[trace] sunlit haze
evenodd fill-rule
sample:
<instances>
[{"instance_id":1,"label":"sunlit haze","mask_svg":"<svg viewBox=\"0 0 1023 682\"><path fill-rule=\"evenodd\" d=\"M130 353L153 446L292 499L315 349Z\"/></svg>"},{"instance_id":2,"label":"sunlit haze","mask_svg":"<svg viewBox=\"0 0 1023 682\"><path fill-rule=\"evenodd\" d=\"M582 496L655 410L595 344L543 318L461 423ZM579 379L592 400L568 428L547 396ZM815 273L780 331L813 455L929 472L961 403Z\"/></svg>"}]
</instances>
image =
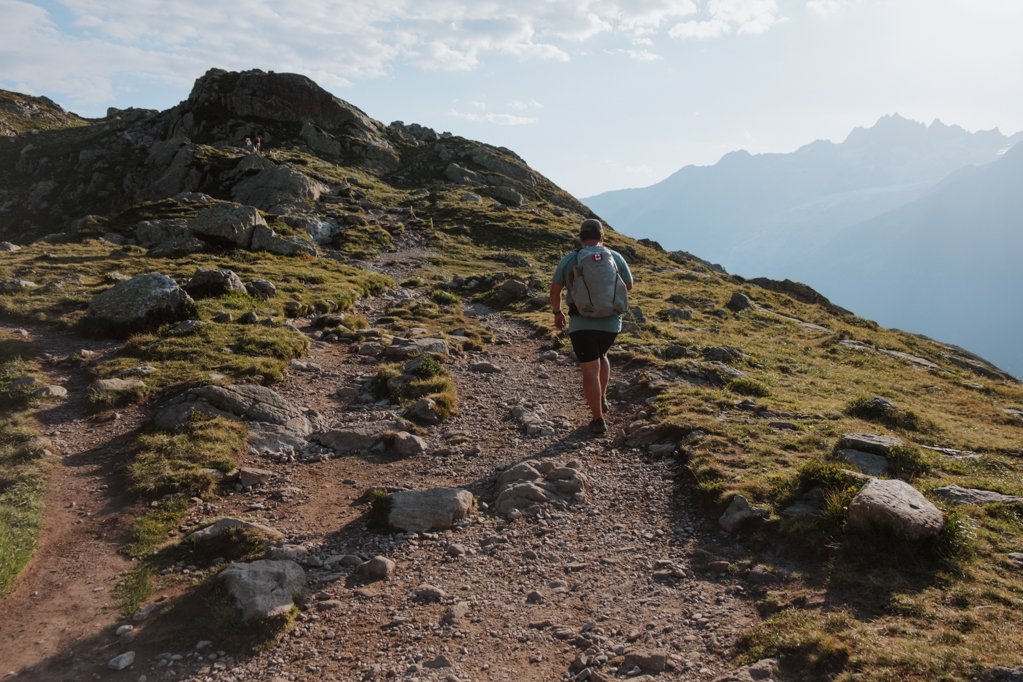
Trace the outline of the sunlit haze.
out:
<instances>
[{"instance_id":1,"label":"sunlit haze","mask_svg":"<svg viewBox=\"0 0 1023 682\"><path fill-rule=\"evenodd\" d=\"M102 116L108 107L167 108L186 98L193 80L211 67L299 72L383 122L405 120L513 149L538 170L579 197L615 188L649 185L687 164L711 164L728 150L789 151L816 138L840 140L852 129L894 112L926 123L936 118L974 130L998 127L1007 133L1023 129L1023 88L1017 87L1023 56L1023 3L1012 0L592 0L489 2L426 0L239 2L80 0L40 2L0 1L0 87L48 97L82 116Z\"/></svg>"}]
</instances>

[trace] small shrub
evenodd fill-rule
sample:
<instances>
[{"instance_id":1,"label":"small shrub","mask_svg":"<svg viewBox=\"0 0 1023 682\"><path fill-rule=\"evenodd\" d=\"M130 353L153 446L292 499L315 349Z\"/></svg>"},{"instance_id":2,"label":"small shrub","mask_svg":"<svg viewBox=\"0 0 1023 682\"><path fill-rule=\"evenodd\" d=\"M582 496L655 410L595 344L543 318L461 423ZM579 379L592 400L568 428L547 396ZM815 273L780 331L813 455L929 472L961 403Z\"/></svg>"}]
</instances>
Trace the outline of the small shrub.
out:
<instances>
[{"instance_id":1,"label":"small shrub","mask_svg":"<svg viewBox=\"0 0 1023 682\"><path fill-rule=\"evenodd\" d=\"M454 305L459 303L460 301L459 297L455 294L446 290L437 288L439 289L434 289L431 295L432 300L441 305Z\"/></svg>"},{"instance_id":2,"label":"small shrub","mask_svg":"<svg viewBox=\"0 0 1023 682\"><path fill-rule=\"evenodd\" d=\"M384 364L379 366L373 378L370 383L370 390L377 398L386 398L391 397L388 385L388 381L401 375L402 373L400 367L395 364Z\"/></svg>"},{"instance_id":3,"label":"small shrub","mask_svg":"<svg viewBox=\"0 0 1023 682\"><path fill-rule=\"evenodd\" d=\"M899 428L914 431L928 430L930 426L914 412L901 409L884 400L864 397L853 401L845 409L846 414L866 420L882 424L891 428Z\"/></svg>"},{"instance_id":4,"label":"small shrub","mask_svg":"<svg viewBox=\"0 0 1023 682\"><path fill-rule=\"evenodd\" d=\"M889 465L889 473L894 476L908 480L929 473L932 468L932 459L911 446L897 446L890 449L887 457Z\"/></svg>"},{"instance_id":5,"label":"small shrub","mask_svg":"<svg viewBox=\"0 0 1023 682\"><path fill-rule=\"evenodd\" d=\"M367 514L367 525L371 528L382 531L386 531L391 529L389 518L392 502L390 495L386 490L378 489L374 489L368 492L369 502L369 510Z\"/></svg>"},{"instance_id":6,"label":"small shrub","mask_svg":"<svg viewBox=\"0 0 1023 682\"><path fill-rule=\"evenodd\" d=\"M750 379L731 379L726 386L727 390L746 396L757 397L765 397L770 395L770 390L761 383Z\"/></svg>"},{"instance_id":7,"label":"small shrub","mask_svg":"<svg viewBox=\"0 0 1023 682\"><path fill-rule=\"evenodd\" d=\"M360 330L369 328L370 325L368 319L363 315L347 315L343 323L342 323L345 328L349 330Z\"/></svg>"},{"instance_id":8,"label":"small shrub","mask_svg":"<svg viewBox=\"0 0 1023 682\"><path fill-rule=\"evenodd\" d=\"M87 396L88 401L92 407L100 409L138 403L144 399L148 392L148 387L144 385L138 385L126 390L113 391L107 390L99 390L89 389Z\"/></svg>"},{"instance_id":9,"label":"small shrub","mask_svg":"<svg viewBox=\"0 0 1023 682\"><path fill-rule=\"evenodd\" d=\"M134 522L131 528L131 541L120 550L129 557L139 559L149 555L167 540L169 532L178 526L188 513L191 508L191 503L185 497L177 497L161 501L159 505L150 509L147 513Z\"/></svg>"},{"instance_id":10,"label":"small shrub","mask_svg":"<svg viewBox=\"0 0 1023 682\"><path fill-rule=\"evenodd\" d=\"M220 558L229 561L252 561L260 558L265 555L270 543L266 536L254 529L241 527L227 528L223 533L214 538L199 542L188 542L186 548L189 552L191 557L201 564L210 564L214 560Z\"/></svg>"},{"instance_id":11,"label":"small shrub","mask_svg":"<svg viewBox=\"0 0 1023 682\"><path fill-rule=\"evenodd\" d=\"M447 376L447 372L444 366L437 358L432 355L424 355L420 357L416 367L410 373L422 379L437 377Z\"/></svg>"}]
</instances>

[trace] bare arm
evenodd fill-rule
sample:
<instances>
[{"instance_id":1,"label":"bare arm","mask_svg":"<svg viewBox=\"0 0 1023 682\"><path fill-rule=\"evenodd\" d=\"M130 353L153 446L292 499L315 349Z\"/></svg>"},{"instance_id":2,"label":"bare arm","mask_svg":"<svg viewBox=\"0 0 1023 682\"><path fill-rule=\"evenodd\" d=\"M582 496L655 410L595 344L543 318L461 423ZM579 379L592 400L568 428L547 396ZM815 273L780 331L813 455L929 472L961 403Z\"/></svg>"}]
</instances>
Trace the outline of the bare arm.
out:
<instances>
[{"instance_id":1,"label":"bare arm","mask_svg":"<svg viewBox=\"0 0 1023 682\"><path fill-rule=\"evenodd\" d=\"M550 304L555 316L555 328L560 329L565 327L566 320L561 308L561 294L564 287L562 285L552 282L550 289Z\"/></svg>"}]
</instances>

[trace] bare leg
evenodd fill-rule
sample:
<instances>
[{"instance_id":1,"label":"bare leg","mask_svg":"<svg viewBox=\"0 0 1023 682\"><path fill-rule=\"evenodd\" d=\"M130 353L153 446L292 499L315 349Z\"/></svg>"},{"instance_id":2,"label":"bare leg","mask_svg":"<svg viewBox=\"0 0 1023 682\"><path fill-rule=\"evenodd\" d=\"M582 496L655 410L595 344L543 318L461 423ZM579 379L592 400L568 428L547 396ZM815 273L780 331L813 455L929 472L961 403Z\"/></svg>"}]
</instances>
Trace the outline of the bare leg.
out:
<instances>
[{"instance_id":1,"label":"bare leg","mask_svg":"<svg viewBox=\"0 0 1023 682\"><path fill-rule=\"evenodd\" d=\"M601 400L602 396L601 379L601 362L599 359L593 361L581 363L580 365L582 372L584 395L587 403L591 410L594 420L599 420L603 418Z\"/></svg>"},{"instance_id":2,"label":"bare leg","mask_svg":"<svg viewBox=\"0 0 1023 682\"><path fill-rule=\"evenodd\" d=\"M610 363L608 358L605 356L599 359L600 365L600 394L602 399L606 401L606 397L609 384L610 374Z\"/></svg>"}]
</instances>

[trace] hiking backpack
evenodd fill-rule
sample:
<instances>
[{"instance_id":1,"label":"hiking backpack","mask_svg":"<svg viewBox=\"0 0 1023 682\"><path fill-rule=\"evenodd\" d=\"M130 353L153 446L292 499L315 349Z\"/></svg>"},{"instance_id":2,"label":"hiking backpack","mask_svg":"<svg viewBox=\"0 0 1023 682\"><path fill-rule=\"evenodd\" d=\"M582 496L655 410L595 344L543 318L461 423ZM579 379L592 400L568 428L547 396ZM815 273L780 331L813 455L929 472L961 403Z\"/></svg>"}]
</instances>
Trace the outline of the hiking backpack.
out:
<instances>
[{"instance_id":1,"label":"hiking backpack","mask_svg":"<svg viewBox=\"0 0 1023 682\"><path fill-rule=\"evenodd\" d=\"M602 318L623 314L628 310L627 287L619 272L617 264L610 250L600 245L584 247L575 252L575 261L567 279L571 301L580 315L589 318Z\"/></svg>"}]
</instances>

